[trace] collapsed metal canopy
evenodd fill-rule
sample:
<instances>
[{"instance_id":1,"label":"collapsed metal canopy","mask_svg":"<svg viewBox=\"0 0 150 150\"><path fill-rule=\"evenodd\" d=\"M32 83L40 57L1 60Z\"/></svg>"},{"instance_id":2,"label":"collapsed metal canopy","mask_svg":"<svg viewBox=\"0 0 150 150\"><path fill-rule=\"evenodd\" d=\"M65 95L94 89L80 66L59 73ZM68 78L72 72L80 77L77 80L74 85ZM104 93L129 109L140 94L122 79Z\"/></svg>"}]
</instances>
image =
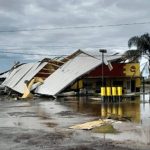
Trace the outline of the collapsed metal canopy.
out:
<instances>
[{"instance_id":1,"label":"collapsed metal canopy","mask_svg":"<svg viewBox=\"0 0 150 150\"><path fill-rule=\"evenodd\" d=\"M96 67L101 64L101 60L98 59L94 57L83 52L82 52L78 54L78 55L71 59L58 69L45 80L43 84L36 89L36 93L46 95L51 95L53 96L58 94L59 93L73 82L78 78Z\"/></svg>"},{"instance_id":2,"label":"collapsed metal canopy","mask_svg":"<svg viewBox=\"0 0 150 150\"><path fill-rule=\"evenodd\" d=\"M75 81L80 77L84 75L90 71L94 69L101 64L101 59L95 57L91 55L80 50L77 51L71 55L65 58L61 61L49 60L50 59L44 61L33 63L23 64L15 68L11 71L9 75L6 79L2 84L3 85L23 94L24 92L24 84L25 80L29 81L37 75L37 76L45 78L44 83L37 88L35 92L39 94L46 95L51 95L53 96L58 94ZM110 61L118 59L118 56L112 56L111 58L105 57L108 61ZM49 68L45 67L49 64L56 67Z\"/></svg>"},{"instance_id":3,"label":"collapsed metal canopy","mask_svg":"<svg viewBox=\"0 0 150 150\"><path fill-rule=\"evenodd\" d=\"M0 75L0 79L3 78L7 78L9 75L9 71L7 72L1 73Z\"/></svg>"},{"instance_id":4,"label":"collapsed metal canopy","mask_svg":"<svg viewBox=\"0 0 150 150\"><path fill-rule=\"evenodd\" d=\"M12 89L15 91L16 91L23 94L24 90L24 81L27 80L31 80L45 65L49 62L35 62L37 63L32 63L24 64L12 70L12 72L10 74L2 84L3 85Z\"/></svg>"}]
</instances>

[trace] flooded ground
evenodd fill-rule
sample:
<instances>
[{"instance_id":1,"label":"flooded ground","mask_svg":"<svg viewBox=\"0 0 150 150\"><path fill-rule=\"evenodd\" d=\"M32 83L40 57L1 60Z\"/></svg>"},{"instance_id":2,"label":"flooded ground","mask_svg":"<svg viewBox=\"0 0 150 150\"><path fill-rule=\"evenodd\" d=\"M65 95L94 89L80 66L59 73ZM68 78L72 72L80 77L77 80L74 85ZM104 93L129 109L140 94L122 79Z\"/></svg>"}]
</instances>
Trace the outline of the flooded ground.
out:
<instances>
[{"instance_id":1,"label":"flooded ground","mask_svg":"<svg viewBox=\"0 0 150 150\"><path fill-rule=\"evenodd\" d=\"M105 138L122 141L126 140L130 140L136 142L143 143L149 145L150 143L150 106L149 99L146 99L150 96L149 95L145 95L145 100L143 103L143 97L141 94L141 97L137 97L130 99L124 99L123 102L119 103L115 102L116 103L102 103L98 101L89 100L84 98L79 98L81 99L75 98L68 98L63 101L62 99L61 104L73 109L73 111L78 112L91 116L99 118L109 118L122 121L119 123L121 124L116 124L115 127L120 131L122 131L118 134L114 134L116 135L109 134L105 135Z\"/></svg>"},{"instance_id":2,"label":"flooded ground","mask_svg":"<svg viewBox=\"0 0 150 150\"><path fill-rule=\"evenodd\" d=\"M0 149L5 150L30 150L28 149L37 150L61 149L72 150L76 149L80 150L87 149L92 150L99 149L105 150L109 149L116 150L142 149L149 150L150 148L150 110L149 95L142 96L132 99L125 99L120 103L115 102L113 103L102 103L98 100L94 100L90 97L83 97L77 98L75 97L59 98L56 100L37 98L35 100L25 101L16 101L12 99L5 97L1 97L0 104ZM113 124L114 128L118 130L119 132L115 134L109 134L95 133L91 131L69 129L70 126L94 120L102 119L107 118L115 119L117 123Z\"/></svg>"}]
</instances>

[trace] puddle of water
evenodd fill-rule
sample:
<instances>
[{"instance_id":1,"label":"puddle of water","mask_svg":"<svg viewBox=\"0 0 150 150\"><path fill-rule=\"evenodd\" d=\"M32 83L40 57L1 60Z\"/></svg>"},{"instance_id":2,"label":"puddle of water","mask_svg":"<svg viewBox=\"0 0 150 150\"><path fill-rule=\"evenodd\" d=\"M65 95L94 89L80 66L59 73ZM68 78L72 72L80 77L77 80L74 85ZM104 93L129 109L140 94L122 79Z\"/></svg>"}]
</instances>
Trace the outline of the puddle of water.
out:
<instances>
[{"instance_id":1,"label":"puddle of water","mask_svg":"<svg viewBox=\"0 0 150 150\"><path fill-rule=\"evenodd\" d=\"M0 126L1 128L6 127L10 128L13 127L27 129L33 129L44 130L49 131L50 128L45 124L43 123L44 121L40 119L40 117L36 110L38 109L38 105L32 105L28 102L25 102L27 103L21 101L17 102L12 101L12 102L7 103L3 103L3 108L6 108L3 110L1 110L0 115ZM45 115L44 117L46 117ZM31 107L28 107L29 106Z\"/></svg>"},{"instance_id":2,"label":"puddle of water","mask_svg":"<svg viewBox=\"0 0 150 150\"><path fill-rule=\"evenodd\" d=\"M39 103L39 108L38 106L36 111L39 115L42 120L44 120L43 117L45 118L45 122L49 116L51 120L51 122L57 123L55 124L58 124L58 127L63 127L68 128L68 127L73 125L74 124L80 123L80 122L89 120L90 119L89 115L88 117L83 117L82 115L75 112L74 111L71 107L66 107L66 104L65 106L63 102L63 104L58 101L44 101Z\"/></svg>"},{"instance_id":3,"label":"puddle of water","mask_svg":"<svg viewBox=\"0 0 150 150\"><path fill-rule=\"evenodd\" d=\"M62 101L59 98L58 100L61 104L73 109L73 111L86 114L90 116L95 116L101 118L111 118L116 119L129 121L137 123L140 123L141 121L141 114L140 99L138 98L137 97L135 101L126 101L119 103L102 103L99 101L95 101L88 99L87 100L83 97L80 97L80 100L74 97L72 98L68 98Z\"/></svg>"},{"instance_id":4,"label":"puddle of water","mask_svg":"<svg viewBox=\"0 0 150 150\"><path fill-rule=\"evenodd\" d=\"M107 134L106 138L110 139L123 141L126 140L130 140L136 142L140 142L146 144L150 144L150 110L149 95L145 95L144 100L142 99L143 95L139 97L137 97L133 100L134 99L127 100L129 99L124 99L123 102L119 103L101 103L100 101L88 99L84 97L76 98L77 97L63 98L58 99L58 101L62 106L66 106L67 108L72 109L72 111L80 113L90 117L91 116L92 116L100 118L113 118L119 120L123 120L127 122L127 127L122 130L124 132L117 134ZM96 136L103 137L101 133Z\"/></svg>"},{"instance_id":5,"label":"puddle of water","mask_svg":"<svg viewBox=\"0 0 150 150\"><path fill-rule=\"evenodd\" d=\"M0 114L0 123L1 121L0 127L19 127L29 129L38 129L49 130L49 128L69 127L73 125L90 121L91 119L108 118L112 118L121 120L123 119L130 124L125 124L126 130L123 126L123 132L118 134L108 134L104 136L109 139L118 140L132 140L138 142L142 142L148 144L150 143L150 109L149 96L145 95L144 103L141 103L143 96L137 97L134 101L132 98L129 102L126 98L122 103L102 103L98 100L91 100L90 97L88 98L83 97L77 98L76 97L60 98L55 101L44 101L40 101L30 107L21 107L24 106L30 106L30 104L26 103L13 103L13 107L7 105L8 109L7 113ZM103 137L103 134L89 133L95 135L93 136ZM7 118L3 118L4 114ZM17 105L17 110L16 108ZM82 137L83 139L83 134Z\"/></svg>"}]
</instances>

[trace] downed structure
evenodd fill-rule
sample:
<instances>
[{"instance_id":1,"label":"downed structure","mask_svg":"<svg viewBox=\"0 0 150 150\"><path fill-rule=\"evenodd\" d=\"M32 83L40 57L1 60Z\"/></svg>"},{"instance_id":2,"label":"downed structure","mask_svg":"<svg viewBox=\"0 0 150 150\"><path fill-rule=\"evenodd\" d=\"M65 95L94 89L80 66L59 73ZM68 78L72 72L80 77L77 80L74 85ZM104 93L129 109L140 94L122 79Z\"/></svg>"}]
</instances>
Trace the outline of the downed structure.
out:
<instances>
[{"instance_id":1,"label":"downed structure","mask_svg":"<svg viewBox=\"0 0 150 150\"><path fill-rule=\"evenodd\" d=\"M10 70L9 70L7 71L6 71L2 73L0 73L0 94L4 94L6 91L6 89L4 85L1 84L5 81L3 80L7 80L6 79L9 75L10 74Z\"/></svg>"},{"instance_id":2,"label":"downed structure","mask_svg":"<svg viewBox=\"0 0 150 150\"><path fill-rule=\"evenodd\" d=\"M44 95L56 95L66 88L68 86L74 82L77 79L92 69L98 66L101 62L100 60L81 51L78 51L78 54L74 55L76 56L72 58L68 61L62 66L59 68L45 80L44 84L40 86L36 89L36 93Z\"/></svg>"},{"instance_id":3,"label":"downed structure","mask_svg":"<svg viewBox=\"0 0 150 150\"><path fill-rule=\"evenodd\" d=\"M43 84L36 89L36 93L44 95L50 95L55 96L57 95L70 86L72 86L76 81L78 82L81 78L82 80L83 76L87 74L91 71L97 67L101 65L102 61L101 58L98 58L91 55L80 50L79 50L62 66L59 68L44 81L44 84ZM112 56L111 58L107 58L107 61L113 61L117 59L120 59L120 56ZM106 63L106 60L105 61ZM81 87L82 89L82 86Z\"/></svg>"},{"instance_id":4,"label":"downed structure","mask_svg":"<svg viewBox=\"0 0 150 150\"><path fill-rule=\"evenodd\" d=\"M7 72L0 73L0 86L3 81L4 83L4 81L9 75L9 71L5 71Z\"/></svg>"},{"instance_id":5,"label":"downed structure","mask_svg":"<svg viewBox=\"0 0 150 150\"><path fill-rule=\"evenodd\" d=\"M30 96L30 91L35 89L38 86L50 75L60 66L64 63L53 60L49 59L45 59L41 61L35 63L21 64L13 68L9 75L6 79L2 84L2 85L7 87L8 88L21 94L23 94L22 98L26 98L26 97Z\"/></svg>"},{"instance_id":6,"label":"downed structure","mask_svg":"<svg viewBox=\"0 0 150 150\"><path fill-rule=\"evenodd\" d=\"M14 68L10 73L10 74L2 84L12 90L22 94L22 98L30 97L31 95L30 91L34 90L34 92L40 95L57 96L63 92L70 91L74 91L79 93L81 89L81 91L85 91L85 94L92 93L92 94L97 93L97 94L101 93L100 87L104 86L110 88L109 94L111 94L111 90L110 87L121 87L124 93L123 94L134 92L139 92L140 88L140 81L141 75L140 77L139 63L126 63L122 60L122 56L116 55L106 55L104 60L105 64L103 64L103 76L102 73L102 60L100 55L96 56L79 50L69 56L59 60L45 59L41 61L34 63L22 64ZM102 75L104 80L102 82Z\"/></svg>"}]
</instances>

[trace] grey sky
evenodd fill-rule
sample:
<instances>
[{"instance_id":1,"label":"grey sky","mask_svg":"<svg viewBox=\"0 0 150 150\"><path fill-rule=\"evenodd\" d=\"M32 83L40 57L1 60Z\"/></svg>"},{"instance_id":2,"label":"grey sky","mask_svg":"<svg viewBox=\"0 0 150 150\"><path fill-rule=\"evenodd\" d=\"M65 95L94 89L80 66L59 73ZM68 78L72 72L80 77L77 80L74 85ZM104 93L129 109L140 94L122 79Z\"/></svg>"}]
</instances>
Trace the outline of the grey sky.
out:
<instances>
[{"instance_id":1,"label":"grey sky","mask_svg":"<svg viewBox=\"0 0 150 150\"><path fill-rule=\"evenodd\" d=\"M119 24L139 22L146 22L150 21L150 1L148 0L79 0L0 0L0 31L24 29L51 28L61 27L80 26L100 25ZM29 53L38 53L47 55L60 54L69 54L73 52L78 49L88 50L95 51L101 48L105 48L109 51L123 51L128 49L127 44L128 39L133 36L143 34L150 31L149 24L143 25L136 25L128 26L95 28L75 29L66 29L38 31L20 32L0 32L0 51L18 52ZM39 60L45 56L31 56L23 55L5 54L1 52L0 57L1 64L0 71L5 69L8 65L10 65L15 61L20 60L24 61Z\"/></svg>"}]
</instances>

